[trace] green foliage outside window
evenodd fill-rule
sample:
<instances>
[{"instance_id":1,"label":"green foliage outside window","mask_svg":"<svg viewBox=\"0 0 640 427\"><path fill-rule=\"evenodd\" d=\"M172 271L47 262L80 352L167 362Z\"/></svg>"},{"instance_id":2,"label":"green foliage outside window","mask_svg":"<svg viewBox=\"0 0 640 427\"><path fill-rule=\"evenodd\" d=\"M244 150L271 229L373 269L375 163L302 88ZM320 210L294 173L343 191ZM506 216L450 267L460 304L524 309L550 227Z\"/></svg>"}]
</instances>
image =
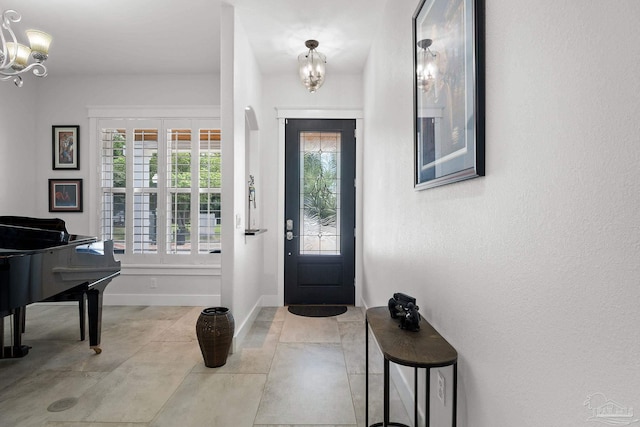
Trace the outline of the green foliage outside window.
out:
<instances>
[{"instance_id":1,"label":"green foliage outside window","mask_svg":"<svg viewBox=\"0 0 640 427\"><path fill-rule=\"evenodd\" d=\"M326 226L331 225L336 223L337 215L337 196L336 192L337 174L337 168L336 157L334 153L308 152L304 154L304 200L305 216L321 225Z\"/></svg>"},{"instance_id":2,"label":"green foliage outside window","mask_svg":"<svg viewBox=\"0 0 640 427\"><path fill-rule=\"evenodd\" d=\"M112 136L113 148L113 188L122 188L126 187L126 158L124 155L126 140L124 134L117 133Z\"/></svg>"},{"instance_id":3,"label":"green foliage outside window","mask_svg":"<svg viewBox=\"0 0 640 427\"><path fill-rule=\"evenodd\" d=\"M199 165L199 188L221 188L221 156L219 152L205 152L200 154ZM169 188L191 188L191 152L173 152L171 156L171 166ZM125 150L126 140L124 134L116 133L112 135L113 153L113 188L126 188L126 163ZM178 193L174 205L180 207L174 220L179 226L185 226L189 223L190 213L190 194ZM209 197L204 193L200 198L200 212L220 212L220 196ZM157 188L158 170L158 154L154 152L149 160L149 188ZM149 208L153 213L157 208L157 198L152 197ZM121 206L114 206L114 211L124 211L124 200L122 200Z\"/></svg>"}]
</instances>

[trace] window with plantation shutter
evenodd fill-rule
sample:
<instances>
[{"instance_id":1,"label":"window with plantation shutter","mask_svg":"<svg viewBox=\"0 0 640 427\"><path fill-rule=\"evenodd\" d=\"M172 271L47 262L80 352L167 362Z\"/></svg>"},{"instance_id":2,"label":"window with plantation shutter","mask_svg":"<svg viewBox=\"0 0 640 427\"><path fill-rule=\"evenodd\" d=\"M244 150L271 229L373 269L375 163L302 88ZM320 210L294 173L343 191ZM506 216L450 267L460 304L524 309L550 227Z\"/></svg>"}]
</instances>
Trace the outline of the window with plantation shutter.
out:
<instances>
[{"instance_id":1,"label":"window with plantation shutter","mask_svg":"<svg viewBox=\"0 0 640 427\"><path fill-rule=\"evenodd\" d=\"M177 257L196 258L220 251L221 203L221 135L218 123L214 120L178 119L101 119L97 121L101 144L100 223L102 238L114 240L115 251L126 256L162 260Z\"/></svg>"}]
</instances>

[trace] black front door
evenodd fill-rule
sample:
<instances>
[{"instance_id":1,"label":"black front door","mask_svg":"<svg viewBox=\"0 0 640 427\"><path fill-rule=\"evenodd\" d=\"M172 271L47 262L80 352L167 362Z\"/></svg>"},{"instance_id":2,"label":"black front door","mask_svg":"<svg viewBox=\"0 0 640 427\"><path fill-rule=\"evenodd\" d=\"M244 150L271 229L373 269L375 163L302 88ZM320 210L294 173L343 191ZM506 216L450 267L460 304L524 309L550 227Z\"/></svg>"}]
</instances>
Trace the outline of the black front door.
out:
<instances>
[{"instance_id":1,"label":"black front door","mask_svg":"<svg viewBox=\"0 0 640 427\"><path fill-rule=\"evenodd\" d=\"M285 257L284 277L285 304L354 304L355 300L355 157L355 120L301 119L288 119L286 123L285 142Z\"/></svg>"}]
</instances>

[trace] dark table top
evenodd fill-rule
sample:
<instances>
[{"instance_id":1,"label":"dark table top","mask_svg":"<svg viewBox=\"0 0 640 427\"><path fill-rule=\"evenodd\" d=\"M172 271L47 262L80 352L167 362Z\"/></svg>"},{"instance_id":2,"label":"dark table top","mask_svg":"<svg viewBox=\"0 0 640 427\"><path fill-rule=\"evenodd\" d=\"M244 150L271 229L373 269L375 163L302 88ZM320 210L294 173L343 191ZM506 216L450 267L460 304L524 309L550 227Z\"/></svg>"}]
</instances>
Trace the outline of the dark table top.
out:
<instances>
[{"instance_id":1,"label":"dark table top","mask_svg":"<svg viewBox=\"0 0 640 427\"><path fill-rule=\"evenodd\" d=\"M385 357L395 363L407 366L423 368L446 366L451 365L457 361L457 351L421 316L419 331L407 331L399 327L400 320L391 318L388 307L373 307L366 311L367 321Z\"/></svg>"}]
</instances>

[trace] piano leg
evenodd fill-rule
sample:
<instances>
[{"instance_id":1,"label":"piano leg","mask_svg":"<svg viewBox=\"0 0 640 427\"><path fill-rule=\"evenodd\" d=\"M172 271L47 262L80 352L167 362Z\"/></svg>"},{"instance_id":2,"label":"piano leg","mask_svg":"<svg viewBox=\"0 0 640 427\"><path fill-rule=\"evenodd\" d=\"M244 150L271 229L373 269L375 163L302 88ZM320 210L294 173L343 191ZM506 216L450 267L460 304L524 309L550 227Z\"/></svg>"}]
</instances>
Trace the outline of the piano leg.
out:
<instances>
[{"instance_id":1,"label":"piano leg","mask_svg":"<svg viewBox=\"0 0 640 427\"><path fill-rule=\"evenodd\" d=\"M104 288L106 287L106 282L103 286L95 286L87 291L87 302L89 326L89 334L90 348L94 350L96 354L100 354L102 351L100 347L102 312L102 301Z\"/></svg>"},{"instance_id":2,"label":"piano leg","mask_svg":"<svg viewBox=\"0 0 640 427\"><path fill-rule=\"evenodd\" d=\"M80 335L81 342L85 340L86 312L86 297L84 292L80 292L78 296L79 308Z\"/></svg>"},{"instance_id":3,"label":"piano leg","mask_svg":"<svg viewBox=\"0 0 640 427\"><path fill-rule=\"evenodd\" d=\"M26 330L26 306L22 308L21 325L21 333L24 333Z\"/></svg>"},{"instance_id":4,"label":"piano leg","mask_svg":"<svg viewBox=\"0 0 640 427\"><path fill-rule=\"evenodd\" d=\"M13 318L13 331L12 342L10 346L4 346L4 318L0 317L0 347L2 350L0 353L0 359L7 358L18 358L26 356L28 354L30 347L22 344L21 340L25 319L26 307L19 307L12 310Z\"/></svg>"}]
</instances>

